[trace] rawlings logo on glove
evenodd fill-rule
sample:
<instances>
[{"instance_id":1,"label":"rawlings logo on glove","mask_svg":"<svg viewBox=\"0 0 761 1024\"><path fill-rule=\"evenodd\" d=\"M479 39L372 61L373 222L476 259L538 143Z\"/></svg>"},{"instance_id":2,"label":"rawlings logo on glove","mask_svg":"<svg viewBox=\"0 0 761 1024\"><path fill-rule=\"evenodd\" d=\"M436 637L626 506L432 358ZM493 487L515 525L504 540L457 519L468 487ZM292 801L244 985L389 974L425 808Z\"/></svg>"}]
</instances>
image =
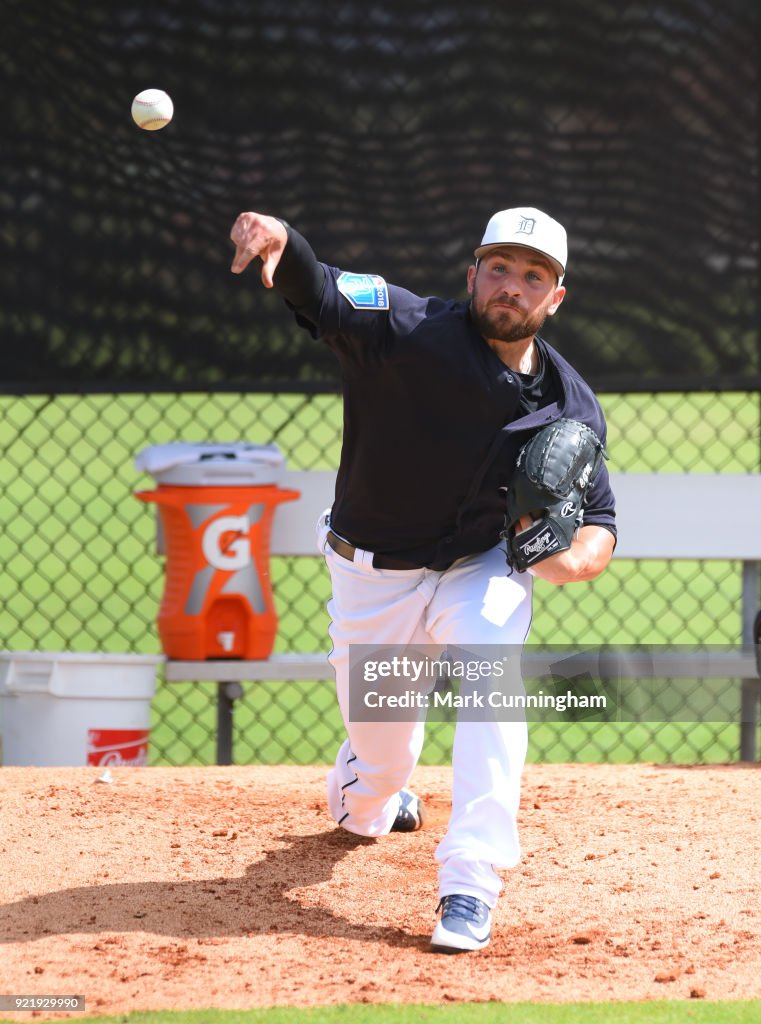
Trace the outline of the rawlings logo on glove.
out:
<instances>
[{"instance_id":1,"label":"rawlings logo on glove","mask_svg":"<svg viewBox=\"0 0 761 1024\"><path fill-rule=\"evenodd\" d=\"M521 572L546 558L570 547L575 533L583 521L583 507L587 492L607 454L601 442L592 429L579 421L560 419L539 431L521 449L507 494L506 524L502 536L507 540L511 564ZM516 529L519 520L528 514L534 521L531 527L518 533Z\"/></svg>"}]
</instances>

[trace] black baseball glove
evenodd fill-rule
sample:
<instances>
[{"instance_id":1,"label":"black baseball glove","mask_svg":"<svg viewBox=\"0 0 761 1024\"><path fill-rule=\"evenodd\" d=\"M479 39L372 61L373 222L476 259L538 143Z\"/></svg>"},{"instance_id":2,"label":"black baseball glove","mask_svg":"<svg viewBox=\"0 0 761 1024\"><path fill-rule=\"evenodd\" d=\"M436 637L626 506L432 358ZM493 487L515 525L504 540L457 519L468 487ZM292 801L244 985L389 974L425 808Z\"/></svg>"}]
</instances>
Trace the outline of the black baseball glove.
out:
<instances>
[{"instance_id":1,"label":"black baseball glove","mask_svg":"<svg viewBox=\"0 0 761 1024\"><path fill-rule=\"evenodd\" d=\"M595 478L606 453L602 443L592 429L577 420L559 419L537 432L521 449L507 494L507 507L505 527L502 536L507 540L509 560L518 571L524 571L546 558L571 546L574 534L583 523L583 507L589 487ZM527 514L534 519L533 525L520 533L516 533L517 522Z\"/></svg>"}]
</instances>

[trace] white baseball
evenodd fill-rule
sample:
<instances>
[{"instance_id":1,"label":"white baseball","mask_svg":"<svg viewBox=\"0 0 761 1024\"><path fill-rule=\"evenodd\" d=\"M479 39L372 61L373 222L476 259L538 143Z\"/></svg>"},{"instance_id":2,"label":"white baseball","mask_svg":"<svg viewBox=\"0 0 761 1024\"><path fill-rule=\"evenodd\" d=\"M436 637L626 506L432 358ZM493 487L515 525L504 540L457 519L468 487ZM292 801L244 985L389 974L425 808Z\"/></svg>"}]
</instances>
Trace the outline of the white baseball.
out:
<instances>
[{"instance_id":1,"label":"white baseball","mask_svg":"<svg viewBox=\"0 0 761 1024\"><path fill-rule=\"evenodd\" d=\"M134 122L142 129L152 131L160 129L171 121L173 114L173 102L167 93L158 89L146 89L137 94L132 103L131 111Z\"/></svg>"}]
</instances>

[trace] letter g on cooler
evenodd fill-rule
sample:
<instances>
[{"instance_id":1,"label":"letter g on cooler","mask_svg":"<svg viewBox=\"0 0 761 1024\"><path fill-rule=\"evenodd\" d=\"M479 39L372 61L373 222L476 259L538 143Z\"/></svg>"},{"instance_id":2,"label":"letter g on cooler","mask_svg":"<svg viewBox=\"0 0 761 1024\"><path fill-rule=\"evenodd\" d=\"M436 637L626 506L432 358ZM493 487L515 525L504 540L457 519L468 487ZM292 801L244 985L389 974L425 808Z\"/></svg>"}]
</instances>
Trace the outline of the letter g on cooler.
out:
<instances>
[{"instance_id":1,"label":"letter g on cooler","mask_svg":"<svg viewBox=\"0 0 761 1024\"><path fill-rule=\"evenodd\" d=\"M235 571L245 568L251 561L250 523L247 516L224 516L211 521L204 531L202 539L202 550L208 564L221 571ZM225 537L231 534L235 535L235 539L224 543Z\"/></svg>"},{"instance_id":2,"label":"letter g on cooler","mask_svg":"<svg viewBox=\"0 0 761 1024\"><path fill-rule=\"evenodd\" d=\"M159 554L165 556L165 585L156 622L163 651L170 658L189 660L224 658L265 659L273 649L278 624L269 563L271 530L277 506L300 498L300 491L278 486L282 458L268 446L234 445L177 445L151 447L142 454L160 462L142 461L139 467L152 473L159 485L155 491L136 491L136 498L156 504L159 514Z\"/></svg>"}]
</instances>

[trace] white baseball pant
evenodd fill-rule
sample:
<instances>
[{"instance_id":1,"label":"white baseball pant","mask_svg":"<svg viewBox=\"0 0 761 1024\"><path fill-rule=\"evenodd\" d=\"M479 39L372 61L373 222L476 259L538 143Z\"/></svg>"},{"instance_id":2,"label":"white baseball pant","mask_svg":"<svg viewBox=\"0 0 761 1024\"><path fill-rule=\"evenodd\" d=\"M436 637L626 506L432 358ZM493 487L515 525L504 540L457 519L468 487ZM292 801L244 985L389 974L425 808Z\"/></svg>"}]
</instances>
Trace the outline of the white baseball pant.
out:
<instances>
[{"instance_id":1,"label":"white baseball pant","mask_svg":"<svg viewBox=\"0 0 761 1024\"><path fill-rule=\"evenodd\" d=\"M332 650L329 660L335 670L338 701L347 732L327 781L329 812L344 829L363 836L380 836L391 830L399 805L397 793L406 785L421 754L425 721L363 722L349 719L349 645L433 645L440 648L482 645L524 645L531 623L532 576L508 571L502 546L459 560L446 571L377 569L372 566L372 553L356 550L353 563L332 550L327 543L328 526L324 514L318 522L318 545L326 560L332 579L332 598L328 604ZM439 865L439 897L456 893L474 896L494 907L503 884L495 869L513 868L521 857L516 822L520 796L520 781L527 750L526 721L457 721L453 746L452 810L447 832L434 854Z\"/></svg>"}]
</instances>

